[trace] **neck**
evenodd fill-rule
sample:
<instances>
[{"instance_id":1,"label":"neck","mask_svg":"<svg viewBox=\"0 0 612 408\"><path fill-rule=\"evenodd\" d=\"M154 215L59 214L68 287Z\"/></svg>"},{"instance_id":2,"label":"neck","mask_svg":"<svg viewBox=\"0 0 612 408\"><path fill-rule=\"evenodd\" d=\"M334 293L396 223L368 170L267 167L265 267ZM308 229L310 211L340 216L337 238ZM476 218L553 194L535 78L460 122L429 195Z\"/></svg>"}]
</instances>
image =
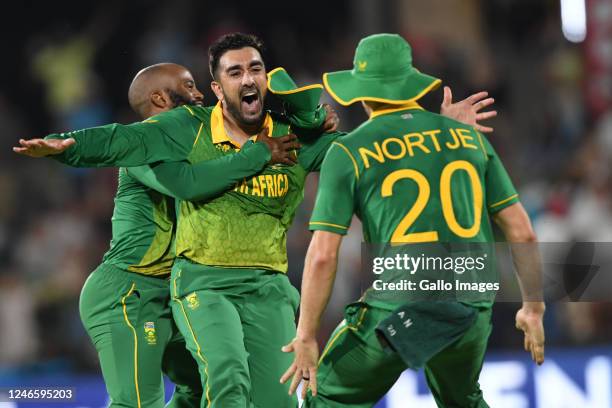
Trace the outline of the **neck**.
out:
<instances>
[{"instance_id":1,"label":"neck","mask_svg":"<svg viewBox=\"0 0 612 408\"><path fill-rule=\"evenodd\" d=\"M153 106L146 110L141 113L141 116L143 120L145 120L151 117L159 114L168 110L169 109L163 109Z\"/></svg>"},{"instance_id":2,"label":"neck","mask_svg":"<svg viewBox=\"0 0 612 408\"><path fill-rule=\"evenodd\" d=\"M250 137L257 134L261 129L266 117L262 115L262 118L256 123L251 125L249 124L245 124L236 119L226 108L222 103L223 122L228 136L241 145L245 143Z\"/></svg>"},{"instance_id":3,"label":"neck","mask_svg":"<svg viewBox=\"0 0 612 408\"><path fill-rule=\"evenodd\" d=\"M368 101L364 101L363 103L364 109L365 109L368 116L371 116L373 112L397 108L401 105L394 105L385 103Z\"/></svg>"},{"instance_id":4,"label":"neck","mask_svg":"<svg viewBox=\"0 0 612 408\"><path fill-rule=\"evenodd\" d=\"M388 113L395 111L409 109L417 109L424 110L417 102L413 101L408 102L403 104L393 104L370 102L362 102L364 108L366 112L370 119L383 114Z\"/></svg>"}]
</instances>

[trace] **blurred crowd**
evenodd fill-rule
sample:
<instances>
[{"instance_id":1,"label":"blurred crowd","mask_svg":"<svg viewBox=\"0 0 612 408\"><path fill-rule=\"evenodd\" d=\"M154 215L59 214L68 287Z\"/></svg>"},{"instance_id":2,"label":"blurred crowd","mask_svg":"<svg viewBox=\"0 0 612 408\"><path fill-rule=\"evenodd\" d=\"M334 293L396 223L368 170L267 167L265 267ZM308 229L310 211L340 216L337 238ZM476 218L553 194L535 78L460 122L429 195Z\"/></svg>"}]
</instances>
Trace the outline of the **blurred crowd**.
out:
<instances>
[{"instance_id":1,"label":"blurred crowd","mask_svg":"<svg viewBox=\"0 0 612 408\"><path fill-rule=\"evenodd\" d=\"M490 122L496 131L489 136L517 186L541 242L612 241L612 105L593 104L585 88L590 68L584 45L570 44L561 35L558 1L451 0L371 2L365 1L311 2L298 9L279 1L245 5L210 5L192 0L177 0L155 8L144 2L106 2L98 8L82 5L64 13L44 5L28 23L10 22L14 60L5 66L0 93L0 375L43 370L94 370L97 362L78 316L78 296L83 283L108 248L113 198L117 181L117 169L71 169L49 159L26 159L10 152L18 139L115 122L128 123L137 119L127 105L127 89L134 74L142 67L162 61L178 62L191 69L209 104L216 102L209 88L206 47L222 33L240 31L258 34L268 46L265 57L268 69L284 65L300 85L319 81L323 71L349 68L358 39L373 32L399 32L412 43L415 66L450 85L457 100L483 88L495 97L499 117ZM555 347L612 343L610 303L555 303L547 306L547 343ZM362 236L357 219L342 247L336 288L324 322L321 343L341 319L343 305L357 298L361 290L355 275L360 266ZM306 227L316 193L317 175L310 175L303 201L288 236L291 281L299 287L304 256L310 237ZM515 304L500 303L495 308L491 348L519 348L523 342L514 329ZM346 109L336 106L342 119L341 130L349 130L366 118L359 107ZM437 112L443 95L439 90L422 100L426 108Z\"/></svg>"}]
</instances>

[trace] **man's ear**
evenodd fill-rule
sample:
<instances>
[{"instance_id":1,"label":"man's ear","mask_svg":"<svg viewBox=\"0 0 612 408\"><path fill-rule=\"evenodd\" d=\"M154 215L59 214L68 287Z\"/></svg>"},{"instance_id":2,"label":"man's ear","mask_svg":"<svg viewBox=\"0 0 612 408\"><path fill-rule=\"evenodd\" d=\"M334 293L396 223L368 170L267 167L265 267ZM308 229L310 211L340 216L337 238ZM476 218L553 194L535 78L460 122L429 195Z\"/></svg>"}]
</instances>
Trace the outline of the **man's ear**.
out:
<instances>
[{"instance_id":1,"label":"man's ear","mask_svg":"<svg viewBox=\"0 0 612 408\"><path fill-rule=\"evenodd\" d=\"M219 101L223 103L224 97L221 85L217 82L216 81L212 81L211 84L211 88L214 93Z\"/></svg>"},{"instance_id":2,"label":"man's ear","mask_svg":"<svg viewBox=\"0 0 612 408\"><path fill-rule=\"evenodd\" d=\"M166 94L162 91L155 91L151 93L150 98L152 104L156 107L163 110L167 108L170 104L170 100Z\"/></svg>"}]
</instances>

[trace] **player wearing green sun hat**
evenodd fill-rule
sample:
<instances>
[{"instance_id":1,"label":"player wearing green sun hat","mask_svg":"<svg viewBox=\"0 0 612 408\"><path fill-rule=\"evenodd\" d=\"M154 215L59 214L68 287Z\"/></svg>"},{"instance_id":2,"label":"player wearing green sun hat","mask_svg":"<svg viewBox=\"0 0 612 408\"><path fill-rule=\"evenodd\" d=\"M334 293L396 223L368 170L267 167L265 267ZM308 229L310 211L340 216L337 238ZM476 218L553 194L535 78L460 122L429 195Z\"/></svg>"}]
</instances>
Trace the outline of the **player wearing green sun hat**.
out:
<instances>
[{"instance_id":1,"label":"player wearing green sun hat","mask_svg":"<svg viewBox=\"0 0 612 408\"><path fill-rule=\"evenodd\" d=\"M247 137L266 128L273 137L286 133L290 126L300 137L303 148L298 152L296 166L269 166L254 177L249 177L237 184L233 190L206 202L180 201L177 206L175 252L179 257L173 268L172 291L174 316L200 369L204 391L204 405L227 408L249 404L265 407L294 405L295 400L287 396L285 387L278 384L276 373L287 365L289 356L280 353L280 346L294 336L294 315L298 293L289 285L284 273L287 269L285 235L302 196L306 172L318 170L328 146L341 134L328 133L321 135L320 127L324 119L323 109L316 106L323 86L317 85L298 88L283 69L271 71L266 86L292 106L289 117L262 111L266 77L257 42L248 36L234 34L223 37L215 46L218 52L211 53L211 70L215 79L212 86L220 102L215 108L189 107L153 117L137 128L151 128L148 135L126 127L114 127L107 132L97 131L96 138L88 138L95 130L72 133L58 137L74 136L78 144L59 158L70 163L111 165L119 160L132 166L148 162L186 161L192 163L200 163L237 154ZM172 162L147 167L141 180L148 180L148 186L163 193L176 187L181 172L167 173ZM132 169L133 174L144 169Z\"/></svg>"},{"instance_id":2,"label":"player wearing green sun hat","mask_svg":"<svg viewBox=\"0 0 612 408\"><path fill-rule=\"evenodd\" d=\"M354 66L352 70L324 73L323 80L326 88L335 100L343 106L348 106L357 101L368 101L395 105L412 103L419 99L427 93L437 88L442 84L440 79L419 72L412 64L412 58L410 46L406 43L404 47L399 44L381 44L377 46L369 41L364 41L356 51L354 59Z\"/></svg>"},{"instance_id":3,"label":"player wearing green sun hat","mask_svg":"<svg viewBox=\"0 0 612 408\"><path fill-rule=\"evenodd\" d=\"M339 247L355 213L362 220L364 240L369 243L409 244L426 243L478 243L494 241L490 220L494 219L511 242L534 242L535 236L510 179L496 153L484 136L473 127L424 110L416 101L440 84L440 80L421 73L412 66L411 48L403 38L394 34L377 34L362 39L356 49L353 69L323 75L326 90L343 106L361 101L370 119L347 135L336 140L328 152L322 166L318 193L310 224L314 234L306 257L302 284L300 314L296 338L283 349L295 353L294 362L280 380L284 382L292 378L291 393L302 380L306 381L303 391L311 387L303 407L372 407L391 387L406 368L418 369L424 365L428 384L439 407L486 408L478 382L491 325L491 301L406 302L405 298L382 297L370 290L357 302L346 307L344 320L332 334L320 358L316 334L334 283ZM517 327L525 331L525 344L538 364L543 361L543 302L525 302L517 315ZM535 273L539 271L537 255L520 256L517 263L522 288L534 287ZM384 332L390 323L399 329L390 333ZM377 328L384 337L382 343L377 336Z\"/></svg>"}]
</instances>

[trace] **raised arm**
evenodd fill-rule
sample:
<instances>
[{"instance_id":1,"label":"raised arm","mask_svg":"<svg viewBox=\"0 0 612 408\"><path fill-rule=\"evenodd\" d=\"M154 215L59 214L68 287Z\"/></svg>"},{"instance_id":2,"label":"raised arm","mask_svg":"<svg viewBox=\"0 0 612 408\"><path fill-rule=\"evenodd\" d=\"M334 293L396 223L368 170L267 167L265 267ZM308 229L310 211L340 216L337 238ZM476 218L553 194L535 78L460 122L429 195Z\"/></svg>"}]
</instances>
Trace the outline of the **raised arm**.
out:
<instances>
[{"instance_id":1,"label":"raised arm","mask_svg":"<svg viewBox=\"0 0 612 408\"><path fill-rule=\"evenodd\" d=\"M324 158L331 144L340 137L347 134L337 130L340 121L337 113L329 104L325 104L316 109L323 111L322 116L324 119L319 127L315 129L310 129L300 128L292 123L292 127L302 143L302 148L298 158L301 165L309 172L319 172Z\"/></svg>"},{"instance_id":2,"label":"raised arm","mask_svg":"<svg viewBox=\"0 0 612 408\"><path fill-rule=\"evenodd\" d=\"M484 108L494 104L494 98L488 97L488 93L484 91L474 94L461 101L452 103L452 92L450 87L446 86L444 89L444 95L440 110L440 114L461 122L472 126L478 131L482 133L489 133L493 132L494 128L481 125L481 121L497 116L497 111L493 110L494 111L479 112Z\"/></svg>"}]
</instances>

